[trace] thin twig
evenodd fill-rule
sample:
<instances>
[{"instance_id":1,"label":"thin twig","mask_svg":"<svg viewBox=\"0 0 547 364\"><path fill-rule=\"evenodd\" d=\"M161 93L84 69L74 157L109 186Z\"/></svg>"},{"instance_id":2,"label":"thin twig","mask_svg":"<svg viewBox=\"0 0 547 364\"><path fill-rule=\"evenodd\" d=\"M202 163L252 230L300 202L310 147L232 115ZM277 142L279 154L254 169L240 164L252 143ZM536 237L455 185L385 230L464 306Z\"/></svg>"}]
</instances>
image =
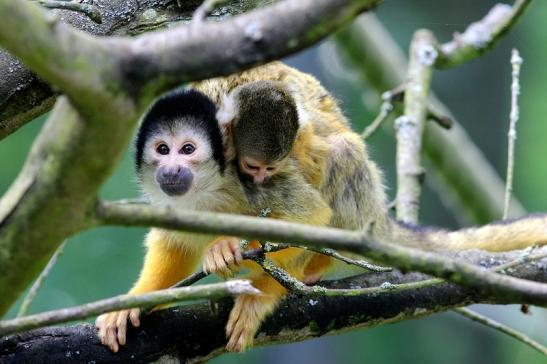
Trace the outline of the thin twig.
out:
<instances>
[{"instance_id":1,"label":"thin twig","mask_svg":"<svg viewBox=\"0 0 547 364\"><path fill-rule=\"evenodd\" d=\"M265 218L271 213L271 209L269 208L265 208L263 209L262 209L258 217ZM240 243L240 248L243 250L245 250L250 242L250 241L246 239L242 239Z\"/></svg>"},{"instance_id":2,"label":"thin twig","mask_svg":"<svg viewBox=\"0 0 547 364\"><path fill-rule=\"evenodd\" d=\"M73 11L83 13L96 23L101 25L102 21L101 14L96 6L90 4L80 3L75 1L51 0L32 0L37 2L44 7L53 9L57 9Z\"/></svg>"},{"instance_id":3,"label":"thin twig","mask_svg":"<svg viewBox=\"0 0 547 364\"><path fill-rule=\"evenodd\" d=\"M287 248L294 247L310 251L337 259L347 264L357 266L371 272L388 272L394 270L390 267L386 267L372 264L364 260L360 259L352 259L342 255L333 249L327 248L323 248L311 247L303 245L266 242L264 244L264 248L265 252L270 252Z\"/></svg>"},{"instance_id":4,"label":"thin twig","mask_svg":"<svg viewBox=\"0 0 547 364\"><path fill-rule=\"evenodd\" d=\"M547 356L547 348L541 344L532 339L526 335L511 328L505 325L495 321L487 317L472 311L466 308L457 308L453 310L453 311L463 316L499 331L508 335L528 345L534 349Z\"/></svg>"},{"instance_id":5,"label":"thin twig","mask_svg":"<svg viewBox=\"0 0 547 364\"><path fill-rule=\"evenodd\" d=\"M59 246L55 252L52 256L47 264L33 284L23 301L18 312L17 317L21 317L26 315L30 306L37 294L43 283L43 282L50 272L63 252L67 242L65 239Z\"/></svg>"},{"instance_id":6,"label":"thin twig","mask_svg":"<svg viewBox=\"0 0 547 364\"><path fill-rule=\"evenodd\" d=\"M504 204L503 219L507 219L508 215L513 184L514 162L514 155L515 143L517 136L516 125L519 119L519 112L518 97L520 93L520 86L519 82L520 70L523 61L517 49L513 49L511 58L512 72L511 97L510 125L508 135L508 155L506 179L506 184Z\"/></svg>"},{"instance_id":7,"label":"thin twig","mask_svg":"<svg viewBox=\"0 0 547 364\"><path fill-rule=\"evenodd\" d=\"M193 24L198 24L204 21L204 20L211 11L213 11L216 6L221 4L227 1L228 0L204 0L202 4L197 8L193 15L192 20ZM179 1L181 0L176 0Z\"/></svg>"},{"instance_id":8,"label":"thin twig","mask_svg":"<svg viewBox=\"0 0 547 364\"><path fill-rule=\"evenodd\" d=\"M9 320L0 321L0 337L17 332L59 323L88 318L103 313L118 310L139 307L145 308L162 304L200 299L210 299L222 297L230 295L249 294L261 294L258 290L252 286L248 280L234 280L226 282L190 287L175 288L148 293L139 295L122 295L78 306L56 310Z\"/></svg>"},{"instance_id":9,"label":"thin twig","mask_svg":"<svg viewBox=\"0 0 547 364\"><path fill-rule=\"evenodd\" d=\"M382 96L383 101L381 105L380 112L373 122L368 126L364 130L361 135L362 139L366 140L369 137L379 128L384 121L388 119L388 118L394 110L394 107L392 103L390 98L386 92Z\"/></svg>"}]
</instances>

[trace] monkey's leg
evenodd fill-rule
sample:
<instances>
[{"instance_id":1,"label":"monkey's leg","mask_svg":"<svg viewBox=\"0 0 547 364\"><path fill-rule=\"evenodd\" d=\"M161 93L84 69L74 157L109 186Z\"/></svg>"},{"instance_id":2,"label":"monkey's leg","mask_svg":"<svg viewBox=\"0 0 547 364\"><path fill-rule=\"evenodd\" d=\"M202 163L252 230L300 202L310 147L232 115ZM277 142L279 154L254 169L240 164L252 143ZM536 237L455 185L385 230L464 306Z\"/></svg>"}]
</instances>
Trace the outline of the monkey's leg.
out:
<instances>
[{"instance_id":1,"label":"monkey's leg","mask_svg":"<svg viewBox=\"0 0 547 364\"><path fill-rule=\"evenodd\" d=\"M236 298L227 323L226 330L226 334L228 338L226 349L230 351L241 352L252 345L254 337L262 322L275 308L281 300L287 293L287 289L269 275L261 270L254 262L252 268L247 262L244 264L254 271L246 278L250 279L253 286L261 291L261 295L241 295ZM309 259L310 255L295 248L291 248L286 250L274 253L269 257L275 264L284 269L293 277L300 280L303 276L303 268Z\"/></svg>"},{"instance_id":2,"label":"monkey's leg","mask_svg":"<svg viewBox=\"0 0 547 364\"><path fill-rule=\"evenodd\" d=\"M181 243L169 241L167 237L161 230L153 229L146 238L148 248L139 278L128 294L139 294L167 288L186 276L192 273L200 258L200 252L192 247L186 247ZM113 352L117 352L120 345L124 345L126 341L127 322L129 319L134 327L138 327L140 323L139 317L141 309L136 308L132 309L107 313L99 316L95 322L99 330L99 337L102 343L110 348Z\"/></svg>"}]
</instances>

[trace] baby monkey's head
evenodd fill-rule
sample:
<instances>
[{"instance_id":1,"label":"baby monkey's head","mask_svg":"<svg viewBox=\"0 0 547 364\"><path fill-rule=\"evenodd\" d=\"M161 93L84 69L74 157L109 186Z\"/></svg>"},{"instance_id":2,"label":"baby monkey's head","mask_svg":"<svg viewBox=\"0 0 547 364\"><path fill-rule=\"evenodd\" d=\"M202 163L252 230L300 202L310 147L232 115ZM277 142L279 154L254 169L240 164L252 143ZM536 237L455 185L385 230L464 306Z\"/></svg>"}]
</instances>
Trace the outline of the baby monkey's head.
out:
<instances>
[{"instance_id":1,"label":"baby monkey's head","mask_svg":"<svg viewBox=\"0 0 547 364\"><path fill-rule=\"evenodd\" d=\"M254 183L262 183L280 170L288 157L293 146L299 126L297 108L293 98L281 83L273 81L256 81L239 86L223 99L221 108L217 114L220 123L227 129L227 133L232 136L239 172L242 177L250 180Z\"/></svg>"},{"instance_id":2,"label":"baby monkey's head","mask_svg":"<svg viewBox=\"0 0 547 364\"><path fill-rule=\"evenodd\" d=\"M216 117L216 108L213 102L206 96L194 90L179 89L158 99L147 112L144 116L136 140L136 170L142 187L153 202L184 195L190 192L205 192L213 187L211 181L219 180L225 167L221 133Z\"/></svg>"}]
</instances>

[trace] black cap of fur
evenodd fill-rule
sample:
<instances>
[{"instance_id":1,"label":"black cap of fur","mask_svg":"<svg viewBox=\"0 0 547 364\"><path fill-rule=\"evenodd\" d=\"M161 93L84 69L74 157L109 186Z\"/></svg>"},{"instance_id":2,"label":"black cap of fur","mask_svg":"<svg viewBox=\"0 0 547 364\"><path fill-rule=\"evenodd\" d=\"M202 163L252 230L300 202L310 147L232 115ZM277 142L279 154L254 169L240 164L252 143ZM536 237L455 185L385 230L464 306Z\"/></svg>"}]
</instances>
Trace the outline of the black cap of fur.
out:
<instances>
[{"instance_id":1,"label":"black cap of fur","mask_svg":"<svg viewBox=\"0 0 547 364\"><path fill-rule=\"evenodd\" d=\"M237 94L239 110L238 120L234 127L234 140L238 153L259 159L260 161L269 163L283 159L288 155L293 146L299 126L297 108L294 100L290 94L284 89L280 83L273 81L258 81L242 86Z\"/></svg>"},{"instance_id":2,"label":"black cap of fur","mask_svg":"<svg viewBox=\"0 0 547 364\"><path fill-rule=\"evenodd\" d=\"M176 122L183 122L198 130L203 130L209 139L213 153L213 157L219 165L222 173L225 168L225 159L223 151L223 143L220 129L216 116L216 107L213 101L201 92L191 89L178 89L158 98L144 116L135 142L136 148L135 160L137 171L140 171L143 161L144 146L148 138L159 129L167 129Z\"/></svg>"}]
</instances>

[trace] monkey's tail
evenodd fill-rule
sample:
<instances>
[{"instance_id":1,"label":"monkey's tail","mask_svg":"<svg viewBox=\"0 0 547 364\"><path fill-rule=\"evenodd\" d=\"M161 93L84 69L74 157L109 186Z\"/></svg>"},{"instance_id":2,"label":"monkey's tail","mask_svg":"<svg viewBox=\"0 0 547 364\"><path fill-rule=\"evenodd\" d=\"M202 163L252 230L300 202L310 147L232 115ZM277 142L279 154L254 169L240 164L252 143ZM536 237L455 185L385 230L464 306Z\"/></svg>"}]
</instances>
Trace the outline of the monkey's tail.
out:
<instances>
[{"instance_id":1,"label":"monkey's tail","mask_svg":"<svg viewBox=\"0 0 547 364\"><path fill-rule=\"evenodd\" d=\"M456 251L470 249L478 249L490 251L506 251L526 248L530 246L547 244L547 214L537 213L518 218L491 223L480 227L466 228L454 231L450 231L428 227L415 226L393 221L392 226L392 237L395 242L423 249L444 250Z\"/></svg>"}]
</instances>

